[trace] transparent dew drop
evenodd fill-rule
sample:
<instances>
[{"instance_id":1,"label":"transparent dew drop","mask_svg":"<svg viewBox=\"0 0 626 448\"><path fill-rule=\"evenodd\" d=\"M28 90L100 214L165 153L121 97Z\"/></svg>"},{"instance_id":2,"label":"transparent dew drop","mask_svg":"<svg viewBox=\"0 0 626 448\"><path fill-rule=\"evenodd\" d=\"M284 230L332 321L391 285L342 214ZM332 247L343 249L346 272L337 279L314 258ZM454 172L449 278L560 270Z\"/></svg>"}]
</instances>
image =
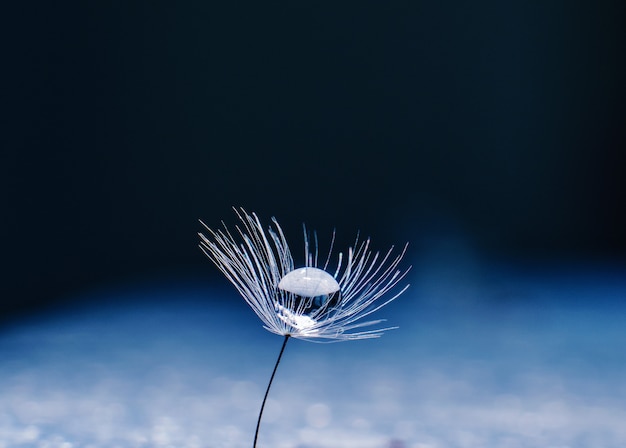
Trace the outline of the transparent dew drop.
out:
<instances>
[{"instance_id":1,"label":"transparent dew drop","mask_svg":"<svg viewBox=\"0 0 626 448\"><path fill-rule=\"evenodd\" d=\"M340 288L338 283L333 276L321 269L310 267L302 267L294 270L285 275L279 282L278 288L284 291L291 293L295 296L294 310L306 315L313 313L323 307L330 309L338 304L340 300Z\"/></svg>"}]
</instances>

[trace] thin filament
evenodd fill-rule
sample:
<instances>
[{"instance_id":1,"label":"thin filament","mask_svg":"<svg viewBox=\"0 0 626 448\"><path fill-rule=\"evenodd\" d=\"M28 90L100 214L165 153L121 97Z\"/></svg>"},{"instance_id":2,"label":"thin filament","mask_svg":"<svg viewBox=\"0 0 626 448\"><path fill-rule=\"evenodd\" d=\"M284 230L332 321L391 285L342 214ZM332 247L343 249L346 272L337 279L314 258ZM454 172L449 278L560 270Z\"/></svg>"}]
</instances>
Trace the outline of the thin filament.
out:
<instances>
[{"instance_id":1,"label":"thin filament","mask_svg":"<svg viewBox=\"0 0 626 448\"><path fill-rule=\"evenodd\" d=\"M268 384L263 400L259 414L256 427L253 448L256 448L261 419L268 395L276 372L284 351L290 335L286 334L278 357L276 362Z\"/></svg>"}]
</instances>

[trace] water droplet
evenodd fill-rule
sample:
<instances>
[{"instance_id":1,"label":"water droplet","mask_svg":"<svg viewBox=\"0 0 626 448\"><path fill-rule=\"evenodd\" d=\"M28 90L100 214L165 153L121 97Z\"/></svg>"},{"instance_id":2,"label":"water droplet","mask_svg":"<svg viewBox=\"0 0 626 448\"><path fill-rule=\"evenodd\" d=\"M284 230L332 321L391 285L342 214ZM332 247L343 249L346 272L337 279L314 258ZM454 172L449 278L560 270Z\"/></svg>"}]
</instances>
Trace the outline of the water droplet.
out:
<instances>
[{"instance_id":1,"label":"water droplet","mask_svg":"<svg viewBox=\"0 0 626 448\"><path fill-rule=\"evenodd\" d=\"M296 300L295 305L295 309L305 314L309 314L323 307L329 308L339 303L340 295L340 288L338 283L333 276L321 269L312 267L302 267L294 270L285 275L279 283L278 288L295 295Z\"/></svg>"}]
</instances>

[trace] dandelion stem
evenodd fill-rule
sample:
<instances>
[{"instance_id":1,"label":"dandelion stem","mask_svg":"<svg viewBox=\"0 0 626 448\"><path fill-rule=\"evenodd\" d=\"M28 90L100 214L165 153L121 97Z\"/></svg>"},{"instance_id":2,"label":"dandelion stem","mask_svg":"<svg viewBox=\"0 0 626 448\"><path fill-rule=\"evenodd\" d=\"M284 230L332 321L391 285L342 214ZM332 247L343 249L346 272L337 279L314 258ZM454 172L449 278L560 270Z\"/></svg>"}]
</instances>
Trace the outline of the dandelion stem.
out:
<instances>
[{"instance_id":1,"label":"dandelion stem","mask_svg":"<svg viewBox=\"0 0 626 448\"><path fill-rule=\"evenodd\" d=\"M268 395L276 372L284 351L287 343L289 339L290 335L286 335L272 373L267 387L258 417L254 439L253 448L256 448L261 419Z\"/></svg>"}]
</instances>

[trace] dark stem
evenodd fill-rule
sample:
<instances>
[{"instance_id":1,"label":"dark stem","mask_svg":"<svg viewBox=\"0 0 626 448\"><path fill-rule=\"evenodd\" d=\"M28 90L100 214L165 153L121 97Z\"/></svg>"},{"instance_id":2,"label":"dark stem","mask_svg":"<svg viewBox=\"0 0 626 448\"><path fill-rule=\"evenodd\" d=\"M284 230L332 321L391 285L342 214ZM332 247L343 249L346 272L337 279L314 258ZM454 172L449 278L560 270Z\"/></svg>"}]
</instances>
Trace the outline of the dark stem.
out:
<instances>
[{"instance_id":1,"label":"dark stem","mask_svg":"<svg viewBox=\"0 0 626 448\"><path fill-rule=\"evenodd\" d=\"M286 335L279 354L267 387L264 398L262 403L257 422L254 440L253 448L256 448L261 419L268 395L276 372L284 351L290 335Z\"/></svg>"}]
</instances>

